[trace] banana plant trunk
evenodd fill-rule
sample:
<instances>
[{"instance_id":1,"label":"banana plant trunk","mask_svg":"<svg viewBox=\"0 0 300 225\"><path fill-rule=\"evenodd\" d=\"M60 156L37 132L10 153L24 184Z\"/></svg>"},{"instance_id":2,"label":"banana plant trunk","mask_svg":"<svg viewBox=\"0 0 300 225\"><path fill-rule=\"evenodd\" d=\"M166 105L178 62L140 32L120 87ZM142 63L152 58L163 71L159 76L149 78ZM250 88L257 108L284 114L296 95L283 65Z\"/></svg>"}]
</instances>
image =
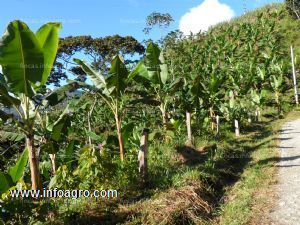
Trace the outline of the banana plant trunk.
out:
<instances>
[{"instance_id":1,"label":"banana plant trunk","mask_svg":"<svg viewBox=\"0 0 300 225\"><path fill-rule=\"evenodd\" d=\"M249 112L248 115L248 123L252 123L252 113Z\"/></svg>"},{"instance_id":2,"label":"banana plant trunk","mask_svg":"<svg viewBox=\"0 0 300 225\"><path fill-rule=\"evenodd\" d=\"M239 121L235 119L234 121L235 129L235 133L236 137L239 137L240 135L240 130Z\"/></svg>"},{"instance_id":3,"label":"banana plant trunk","mask_svg":"<svg viewBox=\"0 0 300 225\"><path fill-rule=\"evenodd\" d=\"M282 114L282 110L280 105L278 105L278 115L281 116Z\"/></svg>"},{"instance_id":4,"label":"banana plant trunk","mask_svg":"<svg viewBox=\"0 0 300 225\"><path fill-rule=\"evenodd\" d=\"M275 100L277 105L278 115L281 115L281 108L279 96L279 92L277 90L275 93Z\"/></svg>"},{"instance_id":5,"label":"banana plant trunk","mask_svg":"<svg viewBox=\"0 0 300 225\"><path fill-rule=\"evenodd\" d=\"M160 110L162 114L163 125L164 124L165 126L168 122L167 113L166 112L166 108L165 104L162 103L160 106Z\"/></svg>"},{"instance_id":6,"label":"banana plant trunk","mask_svg":"<svg viewBox=\"0 0 300 225\"><path fill-rule=\"evenodd\" d=\"M32 135L27 135L26 140L26 145L28 149L29 153L29 160L31 176L32 188L32 190L42 190L42 184L39 169L39 162L34 145L34 136Z\"/></svg>"},{"instance_id":7,"label":"banana plant trunk","mask_svg":"<svg viewBox=\"0 0 300 225\"><path fill-rule=\"evenodd\" d=\"M87 114L88 128L90 133L91 131L91 125L90 118L91 116L89 111ZM92 141L90 136L88 136L88 141L90 148L92 145Z\"/></svg>"},{"instance_id":8,"label":"banana plant trunk","mask_svg":"<svg viewBox=\"0 0 300 225\"><path fill-rule=\"evenodd\" d=\"M52 168L53 175L55 175L56 171L56 164L55 160L56 158L56 154L49 154L50 160L51 160Z\"/></svg>"},{"instance_id":9,"label":"banana plant trunk","mask_svg":"<svg viewBox=\"0 0 300 225\"><path fill-rule=\"evenodd\" d=\"M258 122L262 121L261 120L260 115L261 115L260 110L258 107L255 113L257 123Z\"/></svg>"},{"instance_id":10,"label":"banana plant trunk","mask_svg":"<svg viewBox=\"0 0 300 225\"><path fill-rule=\"evenodd\" d=\"M88 111L87 116L88 122L88 126L89 132L92 132L91 121L92 114L96 104L96 98L90 110ZM95 147L93 145L91 137L89 135L88 140L89 146L92 147L93 152L95 152Z\"/></svg>"},{"instance_id":11,"label":"banana plant trunk","mask_svg":"<svg viewBox=\"0 0 300 225\"><path fill-rule=\"evenodd\" d=\"M209 110L210 112L211 126L212 131L214 131L215 127L216 123L215 125L215 115L213 109L214 108L210 108Z\"/></svg>"},{"instance_id":12,"label":"banana plant trunk","mask_svg":"<svg viewBox=\"0 0 300 225\"><path fill-rule=\"evenodd\" d=\"M186 124L187 128L188 144L191 145L192 143L192 136L191 121L191 113L187 111L186 112Z\"/></svg>"},{"instance_id":13,"label":"banana plant trunk","mask_svg":"<svg viewBox=\"0 0 300 225\"><path fill-rule=\"evenodd\" d=\"M218 135L220 131L220 118L218 114L216 117L216 131Z\"/></svg>"},{"instance_id":14,"label":"banana plant trunk","mask_svg":"<svg viewBox=\"0 0 300 225\"><path fill-rule=\"evenodd\" d=\"M121 124L121 120L117 114L115 117L117 129L117 133L119 144L120 153L120 157L121 161L124 161L124 143L122 133Z\"/></svg>"},{"instance_id":15,"label":"banana plant trunk","mask_svg":"<svg viewBox=\"0 0 300 225\"><path fill-rule=\"evenodd\" d=\"M139 170L141 177L142 184L144 185L147 183L148 171L148 160L147 162L148 154L148 143L149 129L144 128L142 134L140 141L140 149L138 155L139 166Z\"/></svg>"}]
</instances>

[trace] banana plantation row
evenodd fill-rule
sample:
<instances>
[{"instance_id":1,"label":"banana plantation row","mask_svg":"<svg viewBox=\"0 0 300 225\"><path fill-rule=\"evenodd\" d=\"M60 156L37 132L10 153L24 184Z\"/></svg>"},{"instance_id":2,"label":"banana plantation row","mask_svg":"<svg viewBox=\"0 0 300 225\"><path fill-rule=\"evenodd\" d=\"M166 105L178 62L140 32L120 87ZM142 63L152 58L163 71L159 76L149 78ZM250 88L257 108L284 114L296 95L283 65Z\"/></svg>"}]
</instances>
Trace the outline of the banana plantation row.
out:
<instances>
[{"instance_id":1,"label":"banana plantation row","mask_svg":"<svg viewBox=\"0 0 300 225\"><path fill-rule=\"evenodd\" d=\"M76 169L74 159L75 149L81 149L77 164L85 160L85 154L102 154L103 164L107 157L113 157L106 153L111 149L118 149L120 156L120 160L126 162L128 152L139 147L140 132L144 128L149 128L151 139L166 142L169 137L183 130L187 132L187 144L193 145L193 132L199 135L205 129L217 136L220 122L230 124L238 136L240 132L240 124L247 120L260 120L260 113L266 105L276 107L280 116L282 112L282 94L293 86L287 75L290 65L287 56L280 52L281 37L274 24L261 15L253 22L241 22L237 25L219 25L218 29L212 29L208 32L184 37L175 32L168 35L160 45L150 42L142 60L135 65L125 65L123 56L114 56L107 72L98 72L87 62L81 59L73 59L89 77L93 84L68 80L68 84L50 92L45 92L44 88L54 62L59 44L58 33L62 26L58 23L47 23L35 33L30 30L26 24L20 21L14 21L10 23L0 42L0 63L2 70L0 77L0 102L3 107L13 108L16 113L12 114L0 109L1 123L15 127L13 131L0 131L3 139L26 140L25 150L14 166L9 167L6 172L0 172L1 187L0 193L4 193L18 183L22 177L29 158L32 189L42 189L42 178L50 181L50 186L55 186L58 180L66 177L63 171L74 171L72 175L79 176L88 165ZM43 170L43 160L50 157L53 177L45 176ZM107 131L97 129L91 124L107 123L112 131L107 136L101 135ZM73 99L67 99L67 93L80 89L80 96ZM104 180L109 177L108 173L102 176ZM84 138L78 138L79 130ZM57 160L58 153L63 155ZM118 148L112 148L117 142Z\"/></svg>"}]
</instances>

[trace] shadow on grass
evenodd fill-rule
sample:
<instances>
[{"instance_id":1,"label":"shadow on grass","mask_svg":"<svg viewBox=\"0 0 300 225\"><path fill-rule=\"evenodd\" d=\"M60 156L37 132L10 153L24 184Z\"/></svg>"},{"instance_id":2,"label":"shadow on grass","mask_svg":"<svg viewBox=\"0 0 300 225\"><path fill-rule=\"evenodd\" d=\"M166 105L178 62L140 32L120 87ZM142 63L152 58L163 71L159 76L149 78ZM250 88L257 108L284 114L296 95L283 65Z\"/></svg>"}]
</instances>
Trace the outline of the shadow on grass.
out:
<instances>
[{"instance_id":1,"label":"shadow on grass","mask_svg":"<svg viewBox=\"0 0 300 225\"><path fill-rule=\"evenodd\" d=\"M225 133L220 136L212 145L202 149L199 149L183 145L175 147L179 162L174 163L173 167L168 168L168 175L165 179L165 171L159 171L149 177L150 185L144 190L140 191L139 196L135 196L134 200L130 197L127 197L128 200L133 200L129 205L138 201L142 201L151 198L156 192L151 190L159 189L159 193L171 187L173 182L165 183L160 180L163 179L172 180L173 177L180 175L180 170L186 167L201 171L201 175L198 182L203 183L203 191L207 191L208 194L214 198L208 203L216 209L223 203L224 195L227 187L234 185L240 178L241 175L251 160L251 153L257 149L269 144L271 141L279 140L271 137L274 133L267 125L270 123L262 122L260 123L254 123L246 127L248 134L240 138L236 138L231 134ZM119 204L126 208L126 204L122 204L121 200L102 213L100 208L97 212L86 213L78 217L75 214L75 220L71 219L64 224L120 224L135 220L133 219L141 216L138 211L124 210L118 210ZM267 165L271 162L277 162L280 158L275 157L263 160L256 163L262 166ZM154 170L165 170L166 168L159 166L151 169ZM289 157L284 160L294 160L300 157ZM211 219L215 218L212 212ZM276 147L270 145L267 147Z\"/></svg>"},{"instance_id":2,"label":"shadow on grass","mask_svg":"<svg viewBox=\"0 0 300 225\"><path fill-rule=\"evenodd\" d=\"M276 165L276 167L281 168L285 168L296 167L300 167L300 165Z\"/></svg>"},{"instance_id":3,"label":"shadow on grass","mask_svg":"<svg viewBox=\"0 0 300 225\"><path fill-rule=\"evenodd\" d=\"M103 211L103 209L101 209L102 213L96 212L91 211L84 215L82 215L78 213L71 213L67 215L64 219L63 223L65 224L80 225L95 224L95 225L99 224L104 225L119 224L130 219L133 216L139 216L137 215L139 214L128 211L130 212L123 212L113 213L109 211Z\"/></svg>"},{"instance_id":4,"label":"shadow on grass","mask_svg":"<svg viewBox=\"0 0 300 225\"><path fill-rule=\"evenodd\" d=\"M176 150L181 156L181 161L185 164L191 166L193 166L204 163L207 159L212 151L216 149L216 145L213 145L209 146L205 146L204 148L200 150L190 146L178 146L177 145Z\"/></svg>"},{"instance_id":5,"label":"shadow on grass","mask_svg":"<svg viewBox=\"0 0 300 225\"><path fill-rule=\"evenodd\" d=\"M277 163L281 161L290 161L300 159L300 156L293 156L291 157L273 157L258 161L257 164L261 165L268 164L271 162L276 163Z\"/></svg>"}]
</instances>

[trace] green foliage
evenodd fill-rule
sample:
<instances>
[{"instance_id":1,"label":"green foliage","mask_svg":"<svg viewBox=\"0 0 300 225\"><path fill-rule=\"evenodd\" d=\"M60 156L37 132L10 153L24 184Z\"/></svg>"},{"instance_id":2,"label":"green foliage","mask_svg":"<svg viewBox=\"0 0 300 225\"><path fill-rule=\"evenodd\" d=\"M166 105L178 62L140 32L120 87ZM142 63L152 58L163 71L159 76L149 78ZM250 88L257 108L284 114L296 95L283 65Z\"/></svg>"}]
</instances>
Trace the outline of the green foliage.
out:
<instances>
[{"instance_id":1,"label":"green foliage","mask_svg":"<svg viewBox=\"0 0 300 225\"><path fill-rule=\"evenodd\" d=\"M2 68L3 76L1 73L0 94L1 102L4 106L15 109L18 117L13 117L15 124L18 128L26 137L26 144L32 158L30 168L35 176L31 176L32 180L32 186L34 189L41 188L41 180L39 174L38 162L36 159L36 151L34 143L34 139L37 117L42 128L43 124L37 102L42 97L36 92L43 87L50 73L54 61L56 57L56 53L58 48L58 32L61 27L60 23L49 23L40 28L35 35L25 23L17 20L9 23L6 31L1 40L0 51L0 64ZM13 180L18 178L19 174L14 174Z\"/></svg>"},{"instance_id":2,"label":"green foliage","mask_svg":"<svg viewBox=\"0 0 300 225\"><path fill-rule=\"evenodd\" d=\"M0 65L2 66L3 74L1 77L0 89L1 103L9 107L15 107L21 117L28 117L32 106L26 98L34 96L36 91L44 85L50 72L51 66L56 56L56 52L58 47L58 31L60 28L60 24L56 23L49 23L40 28L36 35L30 30L26 24L20 21L13 21L8 25L6 34L2 38L2 44L0 47ZM17 98L11 96L10 92L16 96L19 94L24 94L25 96ZM22 107L25 115L23 115L18 111L20 104Z\"/></svg>"},{"instance_id":3,"label":"green foliage","mask_svg":"<svg viewBox=\"0 0 300 225\"><path fill-rule=\"evenodd\" d=\"M283 82L283 77L281 73L277 78L275 75L272 75L270 78L270 84L274 93L275 101L277 105L278 109L278 112L281 116L281 103L282 105L281 98L281 93L280 89L282 88Z\"/></svg>"},{"instance_id":4,"label":"green foliage","mask_svg":"<svg viewBox=\"0 0 300 225\"><path fill-rule=\"evenodd\" d=\"M50 182L49 188L72 189L104 189L111 188L122 190L122 196L140 198L151 196L160 189L166 190L201 182L200 193L213 193L213 199L217 200L218 190L227 185L225 177L236 178L235 163L244 163L243 160L232 160L225 155L237 152L245 153L252 148L252 140L246 140L247 145L233 138L230 130L233 120L238 120L245 129L254 129L259 123L252 127L247 127L244 122L248 115L266 108L274 114L274 104L279 111L288 110L290 106L286 103L291 83L288 78L289 61L285 48L290 40L284 38L282 31L288 27L282 24L290 20L280 6L266 8L268 9L246 15L229 23L220 24L207 32L185 37L178 32L171 33L162 43L162 48L152 42L148 45L144 58L135 65L126 61L122 56L138 50L131 50L139 45L135 42L119 44L114 42L124 39L94 40L90 37L72 37L63 39L58 57L63 59L82 51L87 55L97 56L92 64L75 58L76 67L72 72L90 77L93 85L77 81L71 81L66 85L45 95L36 93L45 83L50 72L49 67L42 70L30 70L30 68L16 68L7 64L11 59L20 60L20 52L27 52L26 56L36 54L31 58L26 57L24 63L38 62L41 58L51 67L54 61L58 42L57 35L60 25L51 23L44 26L34 35L24 23L16 21L9 25L9 31L3 39L6 44L0 47L0 52L5 53L14 48L15 56L0 56L0 63L4 69L4 75L0 75L0 103L9 107L14 107L21 119L17 119L3 110L0 111L1 124L9 124L10 131L0 131L1 141L22 141L25 137L37 142L31 146L40 148L40 167L45 183ZM149 167L148 186L141 190L137 156L140 145L141 131L145 128L149 128ZM5 192L22 178L29 154L25 152L8 173L0 172L0 192ZM196 141L195 148L185 146L183 135L186 111L192 114L192 126ZM152 14L148 27L167 25L173 20L167 15ZM214 121L216 114L221 118L221 130L217 137L206 128ZM67 93L82 87L81 97L70 101ZM27 45L15 47L18 36L20 40L29 40L34 47L29 49ZM53 174L49 154L56 154L57 172ZM3 156L0 161L5 163L5 170L9 165ZM11 75L11 70L5 70L5 66L13 71L17 70L16 75ZM32 78L32 71L37 72L37 77ZM300 25L293 21L292 28ZM22 76L21 72L25 73L25 84ZM29 34L23 34L21 30L26 30ZM121 157L116 155L119 149ZM208 149L200 147L206 147L211 143ZM74 216L70 210L69 216Z\"/></svg>"},{"instance_id":5,"label":"green foliage","mask_svg":"<svg viewBox=\"0 0 300 225\"><path fill-rule=\"evenodd\" d=\"M39 30L36 35L30 30L26 24L20 21L14 21L9 24L7 28L6 34L2 39L2 44L0 48L1 55L0 59L0 63L2 66L3 73L7 80L7 85L12 92L16 94L22 93L31 98L34 94L33 87L38 88L45 84L53 62L56 56L56 52L58 47L57 33L60 28L60 24L54 23L46 25Z\"/></svg>"},{"instance_id":6,"label":"green foliage","mask_svg":"<svg viewBox=\"0 0 300 225\"><path fill-rule=\"evenodd\" d=\"M70 116L68 114L64 114L64 112L55 123L50 125L47 127L50 132L51 130L51 139L55 141L59 141L61 139L62 135L62 134L66 132L68 127L71 125Z\"/></svg>"},{"instance_id":7,"label":"green foliage","mask_svg":"<svg viewBox=\"0 0 300 225\"><path fill-rule=\"evenodd\" d=\"M13 141L17 142L22 140L26 137L22 134L11 132L0 131L1 136L0 139L2 142L7 141Z\"/></svg>"},{"instance_id":8,"label":"green foliage","mask_svg":"<svg viewBox=\"0 0 300 225\"><path fill-rule=\"evenodd\" d=\"M21 102L20 101L20 100L14 97L9 94L7 88L4 83L0 83L0 103L4 104L2 105L11 106L15 106L13 105L19 106ZM2 76L1 74L0 76Z\"/></svg>"},{"instance_id":9,"label":"green foliage","mask_svg":"<svg viewBox=\"0 0 300 225\"><path fill-rule=\"evenodd\" d=\"M9 24L7 28L6 35L2 38L1 42L3 43L0 47L0 63L2 66L3 73L7 80L7 84L12 92L16 94L24 93L27 96L33 97L34 93L32 85L38 86L41 84L43 76L42 77L44 69L40 66L44 64L44 58L42 49L34 33L30 30L26 24L20 21L14 21Z\"/></svg>"},{"instance_id":10,"label":"green foliage","mask_svg":"<svg viewBox=\"0 0 300 225\"><path fill-rule=\"evenodd\" d=\"M60 23L48 23L41 27L36 33L36 37L42 49L44 57L43 68L44 66L43 71L42 80L40 85L44 85L48 79L48 77L52 69L53 64L56 58L56 57L58 46L59 39L56 37L58 37L58 33L61 28L62 27Z\"/></svg>"},{"instance_id":11,"label":"green foliage","mask_svg":"<svg viewBox=\"0 0 300 225\"><path fill-rule=\"evenodd\" d=\"M110 188L126 190L136 183L138 174L136 165L137 163L136 152L132 152L135 154L128 153L126 160L126 162L122 163L115 157L111 153L108 149L104 148L94 151L90 147L85 147L80 149L77 161L77 165L74 170L64 165L59 167L55 175L51 180L50 185L51 188L57 187L55 188L70 189L70 188L77 189L105 189Z\"/></svg>"},{"instance_id":12,"label":"green foliage","mask_svg":"<svg viewBox=\"0 0 300 225\"><path fill-rule=\"evenodd\" d=\"M26 148L21 156L14 166L9 169L9 174L11 177L13 182L15 183L19 180L20 180L23 174L25 168L27 164L29 156L29 152L27 148Z\"/></svg>"},{"instance_id":13,"label":"green foliage","mask_svg":"<svg viewBox=\"0 0 300 225\"><path fill-rule=\"evenodd\" d=\"M29 152L27 148L26 148L23 153L18 160L14 166L9 168L8 171L8 173L0 172L0 195L6 192L12 187L20 180L23 175L25 168L27 165L28 160L29 156Z\"/></svg>"},{"instance_id":14,"label":"green foliage","mask_svg":"<svg viewBox=\"0 0 300 225\"><path fill-rule=\"evenodd\" d=\"M129 79L134 79L138 83L144 86L148 93L145 96L141 91L141 99L138 101L148 104L153 105L157 105L161 112L162 116L163 124L168 124L167 111L168 103L170 100L172 94L179 90L182 84L182 80L178 79L172 80L169 73L167 65L164 58L163 53L158 46L151 41L146 50L146 54L145 58L141 60L129 75ZM152 95L148 94L150 93L154 93Z\"/></svg>"},{"instance_id":15,"label":"green foliage","mask_svg":"<svg viewBox=\"0 0 300 225\"><path fill-rule=\"evenodd\" d=\"M114 99L112 100L120 100L121 96L123 95L127 85L126 80L127 80L128 72L120 56L115 56L112 61L112 65L107 77L105 78L102 74L95 71L84 61L82 61L78 59L74 59L75 62L79 64L82 68L91 78L96 88L98 88L101 93L102 94L107 96L108 97L107 102L112 101L108 98L113 97ZM109 104L111 107L114 103L110 104Z\"/></svg>"},{"instance_id":16,"label":"green foliage","mask_svg":"<svg viewBox=\"0 0 300 225\"><path fill-rule=\"evenodd\" d=\"M220 110L224 116L228 121L232 121L236 119L242 119L246 114L247 116L245 105L241 100L236 98L236 96L233 91L229 91L226 96L226 102L222 104Z\"/></svg>"},{"instance_id":17,"label":"green foliage","mask_svg":"<svg viewBox=\"0 0 300 225\"><path fill-rule=\"evenodd\" d=\"M60 103L67 99L67 94L68 92L72 92L79 88L80 86L79 82L71 81L69 83L56 89L47 95L45 96L44 103L45 106L55 106Z\"/></svg>"},{"instance_id":18,"label":"green foliage","mask_svg":"<svg viewBox=\"0 0 300 225\"><path fill-rule=\"evenodd\" d=\"M90 77L93 83L96 88L100 89L104 88L106 83L105 80L104 76L100 73L96 72L87 62L83 61L80 60L75 58L74 61L75 62L82 67L82 68Z\"/></svg>"},{"instance_id":19,"label":"green foliage","mask_svg":"<svg viewBox=\"0 0 300 225\"><path fill-rule=\"evenodd\" d=\"M159 85L161 86L165 84L168 78L168 71L166 65L164 61L163 55L161 51L157 45L152 42L147 46L145 59L140 62L130 75L129 75L131 80L132 79L138 74L139 74L143 77L151 82L151 84L155 85Z\"/></svg>"},{"instance_id":20,"label":"green foliage","mask_svg":"<svg viewBox=\"0 0 300 225\"><path fill-rule=\"evenodd\" d=\"M115 169L115 165L112 163L110 155L103 149L103 150L95 152L91 151L91 149L87 148L81 150L80 158L78 160L78 168L74 171L74 175L78 177L80 181L79 188L82 189L101 188L106 188L102 185L109 183L114 174Z\"/></svg>"},{"instance_id":21,"label":"green foliage","mask_svg":"<svg viewBox=\"0 0 300 225\"><path fill-rule=\"evenodd\" d=\"M108 91L109 89L109 95L116 99L120 99L123 96L128 84L127 78L128 76L128 71L124 63L124 60L119 56L115 56L117 57L114 57L111 63L111 67L108 73L108 75L106 79L106 87Z\"/></svg>"},{"instance_id":22,"label":"green foliage","mask_svg":"<svg viewBox=\"0 0 300 225\"><path fill-rule=\"evenodd\" d=\"M8 190L13 186L13 182L11 178L8 174L1 172L0 173L0 194L4 193Z\"/></svg>"},{"instance_id":23,"label":"green foliage","mask_svg":"<svg viewBox=\"0 0 300 225\"><path fill-rule=\"evenodd\" d=\"M126 144L129 140L132 134L133 134L134 128L134 123L132 122L130 123L129 123L124 126L123 125L122 134L124 139L124 143L126 146Z\"/></svg>"},{"instance_id":24,"label":"green foliage","mask_svg":"<svg viewBox=\"0 0 300 225\"><path fill-rule=\"evenodd\" d=\"M126 98L125 93L127 91L129 84L128 71L125 65L124 61L121 56L117 55L113 59L111 63L111 67L108 73L108 76L104 77L102 74L95 71L85 62L78 59L74 59L75 62L79 64L86 73L91 76L93 82L97 89L97 93L102 99L108 107L109 107L115 118L116 129L119 143L120 157L123 162L124 158L124 142L122 134L122 120L124 115Z\"/></svg>"},{"instance_id":25,"label":"green foliage","mask_svg":"<svg viewBox=\"0 0 300 225\"><path fill-rule=\"evenodd\" d=\"M241 19L219 25L209 30L207 34L199 34L185 38L177 33L167 39L165 43L168 66L174 77L184 77L185 83L181 93L177 94L178 101L177 106L178 111L192 111L196 108L196 114L199 119L206 117L213 117L217 115L232 119L240 119L247 115L247 107L248 96L254 92L261 93L262 89L270 89L270 80L273 75L285 73L288 60L280 50L283 38L280 34L279 27L275 26L275 21L265 19L270 17L277 18L281 16L281 12L267 11L253 15L250 21ZM198 107L192 107L197 104Z\"/></svg>"},{"instance_id":26,"label":"green foliage","mask_svg":"<svg viewBox=\"0 0 300 225\"><path fill-rule=\"evenodd\" d=\"M60 39L59 48L56 61L52 72L48 80L47 84L53 84L56 86L60 86L60 81L68 78L68 72L71 71L73 75L75 75L75 79L82 82L86 80L87 74L82 70L80 66L73 65L72 60L77 54L82 54L89 58L93 58L93 61L91 63L92 68L106 74L108 72L111 58L112 58L116 55L122 55L125 60L125 64L129 65L137 61L131 57L134 55L142 55L145 49L142 44L138 42L135 38L128 36L123 37L118 35L112 35L114 36L98 37L94 38L90 36L71 36Z\"/></svg>"}]
</instances>

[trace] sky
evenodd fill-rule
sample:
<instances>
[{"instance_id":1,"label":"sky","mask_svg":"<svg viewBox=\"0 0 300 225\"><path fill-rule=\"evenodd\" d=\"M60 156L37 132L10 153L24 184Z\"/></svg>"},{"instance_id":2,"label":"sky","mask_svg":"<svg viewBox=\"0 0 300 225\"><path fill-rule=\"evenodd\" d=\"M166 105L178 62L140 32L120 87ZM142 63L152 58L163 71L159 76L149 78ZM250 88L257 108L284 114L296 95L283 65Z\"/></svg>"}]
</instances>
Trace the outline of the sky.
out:
<instances>
[{"instance_id":1,"label":"sky","mask_svg":"<svg viewBox=\"0 0 300 225\"><path fill-rule=\"evenodd\" d=\"M247 10L251 10L269 3L280 2L284 0L185 0L1 0L0 28L0 32L4 32L7 25L10 21L17 19L26 22L31 29L35 30L43 24L50 21L57 21L62 22L63 26L60 35L61 37L81 35L90 35L97 37L118 34L123 36L130 35L141 41L145 39L145 35L142 31L145 26L145 18L152 12L170 13L175 20L168 30L162 31L154 30L150 37L154 39L159 36L163 35L170 30L179 29L187 34L191 32L205 31L209 26L242 14L244 11L244 3L245 1Z\"/></svg>"}]
</instances>

